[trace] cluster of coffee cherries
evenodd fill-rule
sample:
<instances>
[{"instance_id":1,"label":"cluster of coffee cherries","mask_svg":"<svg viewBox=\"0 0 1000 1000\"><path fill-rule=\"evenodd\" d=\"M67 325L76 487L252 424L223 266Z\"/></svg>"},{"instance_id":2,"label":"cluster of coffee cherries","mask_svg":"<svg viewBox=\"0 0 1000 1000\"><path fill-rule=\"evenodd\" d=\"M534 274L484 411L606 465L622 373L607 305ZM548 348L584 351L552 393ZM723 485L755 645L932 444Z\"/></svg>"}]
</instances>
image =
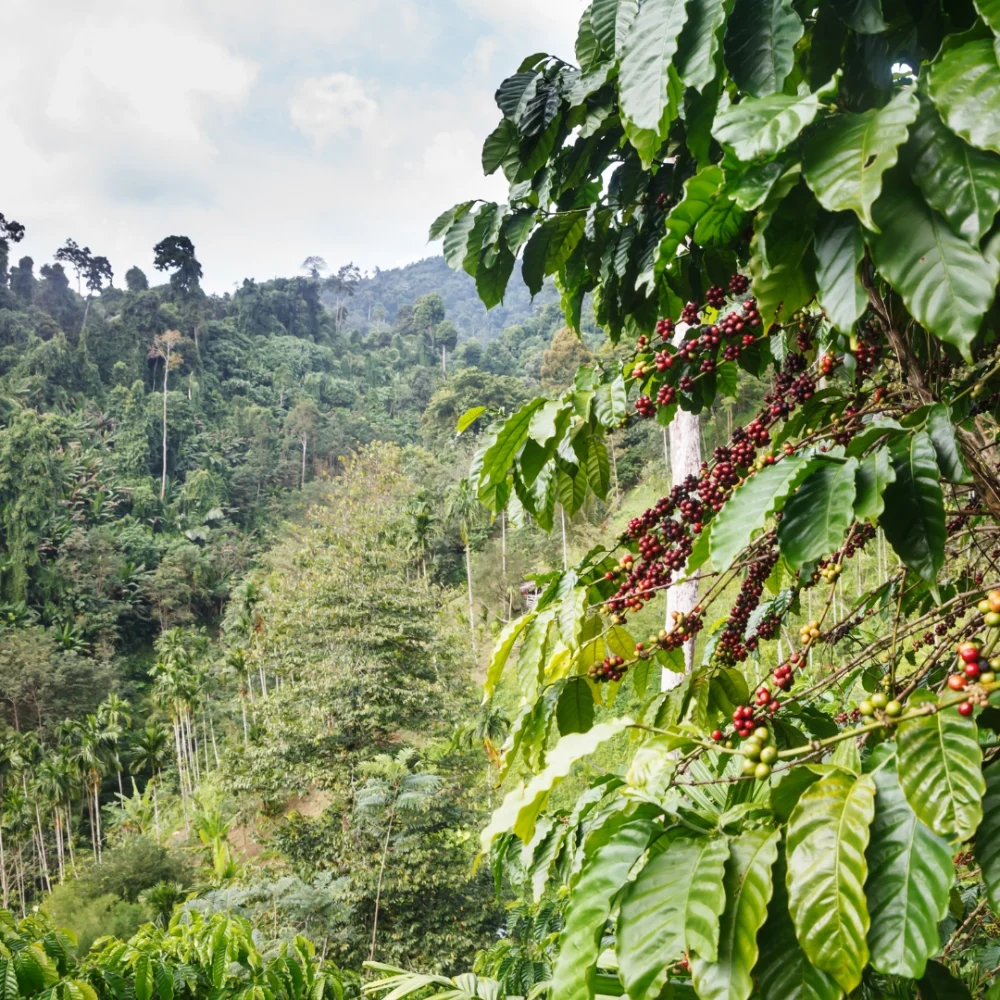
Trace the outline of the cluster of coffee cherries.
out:
<instances>
[{"instance_id":1,"label":"cluster of coffee cherries","mask_svg":"<svg viewBox=\"0 0 1000 1000\"><path fill-rule=\"evenodd\" d=\"M952 691L969 693L967 699L958 705L958 712L967 718L973 714L975 704L987 704L988 696L984 688L991 689L996 681L995 667L1000 667L1000 657L987 661L983 656L981 644L975 640L958 643L959 670L948 677L947 684ZM1000 591L992 591L987 602L1000 606ZM978 690L969 690L969 684L978 684Z\"/></svg>"},{"instance_id":2,"label":"cluster of coffee cherries","mask_svg":"<svg viewBox=\"0 0 1000 1000\"><path fill-rule=\"evenodd\" d=\"M772 767L778 758L778 750L770 740L771 733L764 725L754 729L747 740L740 746L740 751L744 756L743 775L752 776L758 780L766 780L771 774Z\"/></svg>"},{"instance_id":3,"label":"cluster of coffee cherries","mask_svg":"<svg viewBox=\"0 0 1000 1000\"><path fill-rule=\"evenodd\" d=\"M756 722L754 710L749 705L742 705L736 707L732 717L735 730L740 737L745 739L751 735L756 727ZM722 734L718 733L720 739Z\"/></svg>"},{"instance_id":4,"label":"cluster of coffee cherries","mask_svg":"<svg viewBox=\"0 0 1000 1000\"><path fill-rule=\"evenodd\" d=\"M773 549L754 562L748 570L716 647L716 657L720 663L729 664L746 661L753 639L745 640L745 633L751 614L759 605L765 582L776 564L779 555L777 549Z\"/></svg>"},{"instance_id":5,"label":"cluster of coffee cherries","mask_svg":"<svg viewBox=\"0 0 1000 1000\"><path fill-rule=\"evenodd\" d=\"M843 563L865 547L867 543L876 537L876 528L868 522L856 523L853 531L844 547L828 559L822 559L816 564L816 568L810 580L805 583L807 587L821 579L830 584L835 583L842 574Z\"/></svg>"},{"instance_id":6,"label":"cluster of coffee cherries","mask_svg":"<svg viewBox=\"0 0 1000 1000\"><path fill-rule=\"evenodd\" d=\"M600 663L593 663L587 672L591 679L597 682L616 682L622 679L628 669L623 657L615 655L605 657Z\"/></svg>"}]
</instances>

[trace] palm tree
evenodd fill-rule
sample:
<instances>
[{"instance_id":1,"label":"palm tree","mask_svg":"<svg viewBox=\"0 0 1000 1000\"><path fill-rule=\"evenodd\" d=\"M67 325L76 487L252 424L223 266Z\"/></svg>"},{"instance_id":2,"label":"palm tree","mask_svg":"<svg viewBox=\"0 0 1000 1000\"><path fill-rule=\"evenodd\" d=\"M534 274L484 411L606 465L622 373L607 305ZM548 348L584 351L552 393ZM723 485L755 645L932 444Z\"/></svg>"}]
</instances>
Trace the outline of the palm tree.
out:
<instances>
[{"instance_id":1,"label":"palm tree","mask_svg":"<svg viewBox=\"0 0 1000 1000\"><path fill-rule=\"evenodd\" d=\"M101 780L109 768L110 761L116 756L114 749L121 734L121 728L116 724L102 721L96 714L88 714L83 723L76 726L79 741L75 751L75 758L88 790L88 811L90 816L93 855L98 862L102 864L100 802L99 796Z\"/></svg>"},{"instance_id":2,"label":"palm tree","mask_svg":"<svg viewBox=\"0 0 1000 1000\"><path fill-rule=\"evenodd\" d=\"M426 770L417 772L420 761L418 752L412 748L405 748L393 756L384 753L361 765L361 770L368 778L356 795L355 808L358 813L375 815L386 826L378 873L369 961L374 961L381 892L393 827L401 813L423 809L442 785L441 777Z\"/></svg>"},{"instance_id":3,"label":"palm tree","mask_svg":"<svg viewBox=\"0 0 1000 1000\"><path fill-rule=\"evenodd\" d=\"M158 806L158 787L163 767L167 761L167 736L163 729L150 723L132 740L130 767L133 774L149 769L151 774L150 783L153 787L152 793L154 810L154 821L157 838L160 834Z\"/></svg>"},{"instance_id":4,"label":"palm tree","mask_svg":"<svg viewBox=\"0 0 1000 1000\"><path fill-rule=\"evenodd\" d=\"M131 716L129 704L114 693L110 693L98 708L97 712L100 720L110 726L127 728L131 726ZM116 741L114 760L120 795L124 795L122 780L122 769Z\"/></svg>"},{"instance_id":5,"label":"palm tree","mask_svg":"<svg viewBox=\"0 0 1000 1000\"><path fill-rule=\"evenodd\" d=\"M423 578L426 584L428 578L426 561L428 546L435 519L432 506L427 497L426 492L422 490L411 503L409 509L409 536L407 540L407 548L416 555L419 561Z\"/></svg>"},{"instance_id":6,"label":"palm tree","mask_svg":"<svg viewBox=\"0 0 1000 1000\"><path fill-rule=\"evenodd\" d=\"M446 516L450 520L458 523L460 536L464 546L465 552L469 607L470 630L474 656L476 651L474 604L471 559L471 530L481 522L483 509L469 479L464 477L445 491Z\"/></svg>"}]
</instances>

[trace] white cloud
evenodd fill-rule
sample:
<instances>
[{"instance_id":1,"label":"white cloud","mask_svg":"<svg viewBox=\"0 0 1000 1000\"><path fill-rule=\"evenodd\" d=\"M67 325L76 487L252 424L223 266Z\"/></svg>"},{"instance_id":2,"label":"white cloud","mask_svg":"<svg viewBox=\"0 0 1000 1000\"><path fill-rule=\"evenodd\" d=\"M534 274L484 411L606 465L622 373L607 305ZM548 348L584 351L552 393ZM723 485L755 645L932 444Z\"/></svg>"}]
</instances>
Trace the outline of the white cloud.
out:
<instances>
[{"instance_id":1,"label":"white cloud","mask_svg":"<svg viewBox=\"0 0 1000 1000\"><path fill-rule=\"evenodd\" d=\"M353 260L364 268L391 267L438 251L425 243L428 223L449 205L473 196L502 200L507 191L502 176L481 177L480 146L499 118L492 95L501 78L532 50L562 51L560 36L571 45L582 0L367 0L288 0L280 5L264 0L74 0L2 0L4 26L0 36L0 133L4 138L0 211L28 226L27 239L15 249L43 264L69 235L110 258L119 276L134 263L151 272L151 246L170 232L191 236L203 264L207 290L228 291L245 276L261 279L294 272L305 255L318 252L333 264Z\"/></svg>"},{"instance_id":2,"label":"white cloud","mask_svg":"<svg viewBox=\"0 0 1000 1000\"><path fill-rule=\"evenodd\" d=\"M296 128L304 135L320 145L328 140L354 129L363 129L372 124L378 115L378 103L366 93L364 86L358 78L347 73L337 72L325 76L307 78L288 104L290 116Z\"/></svg>"}]
</instances>

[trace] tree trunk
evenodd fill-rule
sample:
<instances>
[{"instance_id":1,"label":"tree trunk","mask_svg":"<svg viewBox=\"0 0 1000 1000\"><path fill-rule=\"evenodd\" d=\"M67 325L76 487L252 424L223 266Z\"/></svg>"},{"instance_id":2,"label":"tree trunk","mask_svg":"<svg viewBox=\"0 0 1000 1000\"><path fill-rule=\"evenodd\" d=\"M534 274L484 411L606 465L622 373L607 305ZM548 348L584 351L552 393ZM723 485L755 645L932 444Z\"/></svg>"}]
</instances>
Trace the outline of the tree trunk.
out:
<instances>
[{"instance_id":1,"label":"tree trunk","mask_svg":"<svg viewBox=\"0 0 1000 1000\"><path fill-rule=\"evenodd\" d=\"M85 304L85 311L82 323L81 330L81 337L86 327L86 325L89 312L89 308L91 301L92 296L88 294Z\"/></svg>"},{"instance_id":2,"label":"tree trunk","mask_svg":"<svg viewBox=\"0 0 1000 1000\"><path fill-rule=\"evenodd\" d=\"M394 811L390 815L381 858L378 878L373 921L373 931L369 958L369 962L374 961L378 919L379 913L381 889L394 817Z\"/></svg>"},{"instance_id":3,"label":"tree trunk","mask_svg":"<svg viewBox=\"0 0 1000 1000\"><path fill-rule=\"evenodd\" d=\"M99 793L100 787L100 779L95 781L93 789L94 801L94 813L96 829L96 837L97 859L99 864L103 864L102 849L102 835L100 813Z\"/></svg>"},{"instance_id":4,"label":"tree trunk","mask_svg":"<svg viewBox=\"0 0 1000 1000\"><path fill-rule=\"evenodd\" d=\"M74 878L77 877L77 870L75 862L75 853L73 841L73 833L70 818L72 811L72 798L67 801L67 806L64 818L66 833L66 840L69 850L71 868Z\"/></svg>"},{"instance_id":5,"label":"tree trunk","mask_svg":"<svg viewBox=\"0 0 1000 1000\"><path fill-rule=\"evenodd\" d=\"M447 349L445 345L442 345L442 368L443 374L446 378L447 374L446 363L447 355L446 353Z\"/></svg>"},{"instance_id":6,"label":"tree trunk","mask_svg":"<svg viewBox=\"0 0 1000 1000\"><path fill-rule=\"evenodd\" d=\"M672 485L679 485L690 475L698 476L700 472L701 449L699 420L698 416L679 409L670 425L669 436ZM698 584L696 580L667 588L666 628L669 632L673 624L673 612L687 614L698 602ZM661 680L663 690L669 690L678 685L684 676L664 667ZM695 643L693 637L684 647L686 672L693 668Z\"/></svg>"},{"instance_id":7,"label":"tree trunk","mask_svg":"<svg viewBox=\"0 0 1000 1000\"><path fill-rule=\"evenodd\" d=\"M34 802L35 807L36 819L37 824L42 878L50 894L52 889L46 850L44 840L44 829L41 819L37 795Z\"/></svg>"},{"instance_id":8,"label":"tree trunk","mask_svg":"<svg viewBox=\"0 0 1000 1000\"><path fill-rule=\"evenodd\" d=\"M300 488L304 489L306 474L307 445L308 439L307 434L303 434L301 439L302 447L301 470L301 481Z\"/></svg>"},{"instance_id":9,"label":"tree trunk","mask_svg":"<svg viewBox=\"0 0 1000 1000\"><path fill-rule=\"evenodd\" d=\"M568 567L568 560L567 537L565 511L561 504L560 506L561 522L562 544L563 567L564 573Z\"/></svg>"},{"instance_id":10,"label":"tree trunk","mask_svg":"<svg viewBox=\"0 0 1000 1000\"><path fill-rule=\"evenodd\" d=\"M167 399L170 352L170 345L168 341L166 348L166 356L164 360L163 393L162 422L162 467L160 500L164 501L167 476L167 413L168 403Z\"/></svg>"},{"instance_id":11,"label":"tree trunk","mask_svg":"<svg viewBox=\"0 0 1000 1000\"><path fill-rule=\"evenodd\" d=\"M248 746L248 731L246 707L246 700L241 697L241 704L244 739L244 743L245 747Z\"/></svg>"},{"instance_id":12,"label":"tree trunk","mask_svg":"<svg viewBox=\"0 0 1000 1000\"><path fill-rule=\"evenodd\" d=\"M501 513L502 547L502 574L504 579L506 579L507 571L507 550L506 527L506 509L504 508Z\"/></svg>"},{"instance_id":13,"label":"tree trunk","mask_svg":"<svg viewBox=\"0 0 1000 1000\"><path fill-rule=\"evenodd\" d=\"M471 550L470 543L466 540L465 548L469 609L470 631L474 656L477 652L476 645L474 604L471 559Z\"/></svg>"},{"instance_id":14,"label":"tree trunk","mask_svg":"<svg viewBox=\"0 0 1000 1000\"><path fill-rule=\"evenodd\" d=\"M6 858L2 830L2 824L0 824L0 895L2 895L2 905L3 909L8 909L9 901L9 890L7 878Z\"/></svg>"}]
</instances>

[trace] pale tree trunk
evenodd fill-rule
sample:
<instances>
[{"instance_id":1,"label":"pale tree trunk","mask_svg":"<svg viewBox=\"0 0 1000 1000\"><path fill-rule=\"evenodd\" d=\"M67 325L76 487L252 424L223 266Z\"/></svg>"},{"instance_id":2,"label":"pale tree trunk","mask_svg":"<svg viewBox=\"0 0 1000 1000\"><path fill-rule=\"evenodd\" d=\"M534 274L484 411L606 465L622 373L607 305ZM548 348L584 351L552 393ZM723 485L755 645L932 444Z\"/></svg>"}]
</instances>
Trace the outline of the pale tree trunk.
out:
<instances>
[{"instance_id":1,"label":"pale tree trunk","mask_svg":"<svg viewBox=\"0 0 1000 1000\"><path fill-rule=\"evenodd\" d=\"M447 355L446 353L447 349L445 345L442 345L442 370L445 377L447 376L447 369L446 367Z\"/></svg>"},{"instance_id":2,"label":"pale tree trunk","mask_svg":"<svg viewBox=\"0 0 1000 1000\"><path fill-rule=\"evenodd\" d=\"M66 836L66 843L68 844L71 868L74 878L77 877L77 870L75 862L75 853L73 841L73 835L70 817L72 813L72 800L70 797L67 801L66 811L64 816Z\"/></svg>"},{"instance_id":3,"label":"pale tree trunk","mask_svg":"<svg viewBox=\"0 0 1000 1000\"><path fill-rule=\"evenodd\" d=\"M164 501L167 477L167 414L168 402L167 397L168 387L170 352L170 345L168 341L166 348L166 355L164 359L163 394L162 421L162 466L160 499Z\"/></svg>"},{"instance_id":4,"label":"pale tree trunk","mask_svg":"<svg viewBox=\"0 0 1000 1000\"><path fill-rule=\"evenodd\" d=\"M373 930L370 951L369 962L374 961L381 889L394 817L394 811L390 815L380 863L373 920Z\"/></svg>"},{"instance_id":5,"label":"pale tree trunk","mask_svg":"<svg viewBox=\"0 0 1000 1000\"><path fill-rule=\"evenodd\" d=\"M698 476L700 472L701 454L700 430L698 416L679 409L669 427L669 442L672 485L680 485L688 475ZM667 595L665 628L669 631L673 623L673 612L688 614L698 601L698 584L696 580L667 588ZM680 683L684 675L664 668L662 674L662 690L670 690ZM684 647L686 673L690 672L694 664L695 641L693 637Z\"/></svg>"},{"instance_id":6,"label":"pale tree trunk","mask_svg":"<svg viewBox=\"0 0 1000 1000\"><path fill-rule=\"evenodd\" d=\"M502 573L504 580L506 580L507 570L507 550L506 527L506 513L504 508L501 513L502 547Z\"/></svg>"},{"instance_id":7,"label":"pale tree trunk","mask_svg":"<svg viewBox=\"0 0 1000 1000\"><path fill-rule=\"evenodd\" d=\"M473 652L476 656L475 619L471 559L471 550L470 543L466 540L465 547L469 609L470 630Z\"/></svg>"},{"instance_id":8,"label":"pale tree trunk","mask_svg":"<svg viewBox=\"0 0 1000 1000\"><path fill-rule=\"evenodd\" d=\"M304 489L306 474L307 447L308 439L307 434L303 434L301 440L302 446L301 469L301 483L300 488Z\"/></svg>"},{"instance_id":9,"label":"pale tree trunk","mask_svg":"<svg viewBox=\"0 0 1000 1000\"><path fill-rule=\"evenodd\" d=\"M85 304L85 311L82 323L81 330L81 337L86 327L86 325L89 312L89 308L92 296L88 294Z\"/></svg>"},{"instance_id":10,"label":"pale tree trunk","mask_svg":"<svg viewBox=\"0 0 1000 1000\"><path fill-rule=\"evenodd\" d=\"M563 568L565 573L568 567L568 557L567 538L565 509L560 504L562 544Z\"/></svg>"},{"instance_id":11,"label":"pale tree trunk","mask_svg":"<svg viewBox=\"0 0 1000 1000\"><path fill-rule=\"evenodd\" d=\"M46 850L44 839L44 830L41 819L37 797L35 803L35 808L38 838L40 854L39 855L43 880L50 894L52 889Z\"/></svg>"},{"instance_id":12,"label":"pale tree trunk","mask_svg":"<svg viewBox=\"0 0 1000 1000\"><path fill-rule=\"evenodd\" d=\"M2 831L2 825L0 825L0 894L2 894L2 907L7 910L9 902L9 891L7 875L6 859Z\"/></svg>"}]
</instances>

